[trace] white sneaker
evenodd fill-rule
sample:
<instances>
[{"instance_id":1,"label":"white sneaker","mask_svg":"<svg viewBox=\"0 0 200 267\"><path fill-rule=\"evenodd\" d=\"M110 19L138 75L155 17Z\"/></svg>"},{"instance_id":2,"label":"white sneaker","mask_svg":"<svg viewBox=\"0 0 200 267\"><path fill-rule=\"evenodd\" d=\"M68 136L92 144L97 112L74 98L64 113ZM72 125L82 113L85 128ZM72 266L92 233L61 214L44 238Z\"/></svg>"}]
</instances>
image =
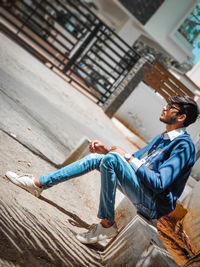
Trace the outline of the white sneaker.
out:
<instances>
[{"instance_id":1,"label":"white sneaker","mask_svg":"<svg viewBox=\"0 0 200 267\"><path fill-rule=\"evenodd\" d=\"M23 175L17 175L16 173L9 171L5 174L7 178L15 184L26 190L32 194L36 197L39 197L43 190L43 189L36 186L34 182L34 178L35 179L33 176L25 174Z\"/></svg>"},{"instance_id":2,"label":"white sneaker","mask_svg":"<svg viewBox=\"0 0 200 267\"><path fill-rule=\"evenodd\" d=\"M110 227L108 228L103 227L101 223L97 224L93 224L90 228L88 232L81 234L77 234L76 237L81 243L88 244L92 244L97 242L100 241L111 238L115 237L118 233L117 227L115 223Z\"/></svg>"}]
</instances>

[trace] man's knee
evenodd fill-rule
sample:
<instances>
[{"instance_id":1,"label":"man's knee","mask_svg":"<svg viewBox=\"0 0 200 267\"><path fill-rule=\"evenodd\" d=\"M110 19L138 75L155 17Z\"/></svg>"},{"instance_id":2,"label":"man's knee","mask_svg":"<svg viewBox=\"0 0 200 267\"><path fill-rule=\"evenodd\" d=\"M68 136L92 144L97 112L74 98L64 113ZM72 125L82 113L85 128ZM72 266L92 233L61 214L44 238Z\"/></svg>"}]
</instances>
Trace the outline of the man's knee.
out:
<instances>
[{"instance_id":1,"label":"man's knee","mask_svg":"<svg viewBox=\"0 0 200 267\"><path fill-rule=\"evenodd\" d=\"M119 154L114 152L109 152L111 153L106 154L104 158L103 158L101 162L101 166L114 166L115 164L119 164L119 162L122 158Z\"/></svg>"},{"instance_id":2,"label":"man's knee","mask_svg":"<svg viewBox=\"0 0 200 267\"><path fill-rule=\"evenodd\" d=\"M104 156L104 155L96 153L91 153L86 156L87 157L89 158L87 159L94 159L101 160Z\"/></svg>"}]
</instances>

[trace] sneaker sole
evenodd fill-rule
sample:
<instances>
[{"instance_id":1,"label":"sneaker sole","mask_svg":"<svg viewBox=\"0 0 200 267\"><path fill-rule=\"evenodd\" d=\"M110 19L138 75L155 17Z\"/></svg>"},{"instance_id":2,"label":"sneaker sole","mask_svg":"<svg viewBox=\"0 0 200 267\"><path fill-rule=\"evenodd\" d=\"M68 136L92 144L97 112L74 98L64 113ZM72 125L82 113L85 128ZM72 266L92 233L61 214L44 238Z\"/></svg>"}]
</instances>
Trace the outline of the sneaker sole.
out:
<instances>
[{"instance_id":1,"label":"sneaker sole","mask_svg":"<svg viewBox=\"0 0 200 267\"><path fill-rule=\"evenodd\" d=\"M118 232L117 234L113 234L112 236L105 238L99 239L96 241L83 241L79 240L77 235L76 234L76 239L83 244L95 244L101 241L108 240L106 239L111 239L117 236Z\"/></svg>"},{"instance_id":2,"label":"sneaker sole","mask_svg":"<svg viewBox=\"0 0 200 267\"><path fill-rule=\"evenodd\" d=\"M17 177L16 178L11 176L8 174L6 174L5 177L14 184L19 187L25 190L33 195L38 198L38 196L39 198L43 190L41 188L41 191L37 189L29 189L25 186L24 186L19 183L18 184Z\"/></svg>"}]
</instances>

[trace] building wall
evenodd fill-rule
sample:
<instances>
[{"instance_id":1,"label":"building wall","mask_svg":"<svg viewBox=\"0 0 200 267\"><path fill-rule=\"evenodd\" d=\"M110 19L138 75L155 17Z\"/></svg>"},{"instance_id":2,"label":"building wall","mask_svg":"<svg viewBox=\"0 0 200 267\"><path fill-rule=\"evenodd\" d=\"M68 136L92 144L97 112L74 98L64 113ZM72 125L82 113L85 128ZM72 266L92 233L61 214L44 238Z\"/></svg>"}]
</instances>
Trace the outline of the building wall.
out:
<instances>
[{"instance_id":1,"label":"building wall","mask_svg":"<svg viewBox=\"0 0 200 267\"><path fill-rule=\"evenodd\" d=\"M148 36L158 43L165 50L173 57L177 60L181 62L187 61L189 57L193 57L193 53L189 50L175 38L172 38L173 32L179 25L194 6L197 1L195 0L166 0L146 24L147 25L143 25L137 21L135 17L127 10L116 0L115 1L121 8L129 17L132 22L128 21L121 29L118 34L126 40L131 46L142 33Z\"/></svg>"},{"instance_id":2,"label":"building wall","mask_svg":"<svg viewBox=\"0 0 200 267\"><path fill-rule=\"evenodd\" d=\"M184 50L183 46L179 45L171 38L171 34L178 26L180 22L184 20L184 18L197 2L196 0L166 0L161 6L149 21L144 27L147 32L162 46L167 49L168 52L174 57L181 62L186 61L188 56L193 56L189 50Z\"/></svg>"},{"instance_id":3,"label":"building wall","mask_svg":"<svg viewBox=\"0 0 200 267\"><path fill-rule=\"evenodd\" d=\"M137 39L142 35L144 35L149 38L156 42L174 58L182 63L193 57L191 50L186 48L175 36L173 39L174 34L173 31L175 31L179 25L183 22L188 13L192 10L194 6L197 2L197 0L166 0L146 24L147 25L143 25L117 0L99 0L101 1L95 2L99 8L97 14L106 23L110 26L115 28L115 30L128 44L132 46Z\"/></svg>"},{"instance_id":4,"label":"building wall","mask_svg":"<svg viewBox=\"0 0 200 267\"><path fill-rule=\"evenodd\" d=\"M113 28L117 31L119 31L128 20L128 17L126 13L112 0L106 1L108 0L100 0L96 1L93 1L95 5L96 5L98 9L97 10L93 10L97 15L100 18L108 25L112 28Z\"/></svg>"},{"instance_id":5,"label":"building wall","mask_svg":"<svg viewBox=\"0 0 200 267\"><path fill-rule=\"evenodd\" d=\"M160 114L165 101L161 96L157 94L148 86L145 83L141 82L132 93L129 97L122 105L116 113L115 116L122 122L130 129L144 139L148 144L156 134L160 133L164 129L164 125L159 121Z\"/></svg>"},{"instance_id":6,"label":"building wall","mask_svg":"<svg viewBox=\"0 0 200 267\"><path fill-rule=\"evenodd\" d=\"M200 62L198 62L192 69L192 70L187 73L188 77L200 88L200 74L199 76L200 72Z\"/></svg>"},{"instance_id":7,"label":"building wall","mask_svg":"<svg viewBox=\"0 0 200 267\"><path fill-rule=\"evenodd\" d=\"M134 42L138 39L141 34L141 30L138 28L134 26L133 22L129 19L126 23L118 33L119 36L126 42L131 46L132 46Z\"/></svg>"}]
</instances>

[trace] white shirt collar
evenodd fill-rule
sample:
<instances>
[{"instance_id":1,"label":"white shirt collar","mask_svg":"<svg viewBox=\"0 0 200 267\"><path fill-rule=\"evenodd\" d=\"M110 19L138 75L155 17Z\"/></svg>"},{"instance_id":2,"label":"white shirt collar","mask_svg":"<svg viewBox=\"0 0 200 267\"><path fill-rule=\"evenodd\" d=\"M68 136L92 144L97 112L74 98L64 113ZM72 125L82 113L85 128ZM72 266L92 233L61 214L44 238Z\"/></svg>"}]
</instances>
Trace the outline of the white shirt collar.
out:
<instances>
[{"instance_id":1,"label":"white shirt collar","mask_svg":"<svg viewBox=\"0 0 200 267\"><path fill-rule=\"evenodd\" d=\"M185 133L186 132L186 128L179 128L174 130L173 130L169 132L165 132L162 134L162 138L165 140L171 139L169 140L171 141L177 137Z\"/></svg>"}]
</instances>

